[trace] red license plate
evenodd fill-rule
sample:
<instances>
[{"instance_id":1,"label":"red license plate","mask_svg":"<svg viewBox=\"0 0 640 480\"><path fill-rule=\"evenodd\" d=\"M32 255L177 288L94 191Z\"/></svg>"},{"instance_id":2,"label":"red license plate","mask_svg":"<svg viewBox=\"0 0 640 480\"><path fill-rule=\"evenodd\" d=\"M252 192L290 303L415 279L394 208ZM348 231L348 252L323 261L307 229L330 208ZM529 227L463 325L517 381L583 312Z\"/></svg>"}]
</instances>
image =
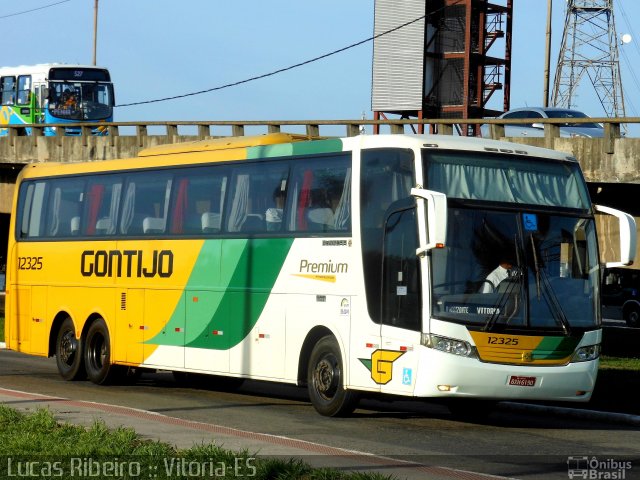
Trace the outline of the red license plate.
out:
<instances>
[{"instance_id":1,"label":"red license plate","mask_svg":"<svg viewBox=\"0 0 640 480\"><path fill-rule=\"evenodd\" d=\"M509 376L509 385L520 386L531 387L535 386L536 381L536 377L520 376Z\"/></svg>"}]
</instances>

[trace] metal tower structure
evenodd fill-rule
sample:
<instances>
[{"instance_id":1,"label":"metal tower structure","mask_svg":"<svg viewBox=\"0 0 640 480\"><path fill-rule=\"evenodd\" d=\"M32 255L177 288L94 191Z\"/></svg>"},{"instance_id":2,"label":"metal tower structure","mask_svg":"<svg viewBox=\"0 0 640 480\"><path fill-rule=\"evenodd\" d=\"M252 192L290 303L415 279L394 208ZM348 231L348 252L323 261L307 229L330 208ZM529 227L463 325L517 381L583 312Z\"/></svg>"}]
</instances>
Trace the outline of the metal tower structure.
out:
<instances>
[{"instance_id":1,"label":"metal tower structure","mask_svg":"<svg viewBox=\"0 0 640 480\"><path fill-rule=\"evenodd\" d=\"M614 21L613 0L568 0L567 5L565 25L554 83L552 104L559 107L570 108L577 107L577 90L581 80L586 75L591 83L606 115L610 117L625 117L625 110L619 63L618 40Z\"/></svg>"},{"instance_id":2,"label":"metal tower structure","mask_svg":"<svg viewBox=\"0 0 640 480\"><path fill-rule=\"evenodd\" d=\"M478 125L464 124L463 119L498 115L509 108L511 68L511 47L513 0L375 0L372 99L373 119L382 119L396 114L403 118L441 118L460 119L459 130L461 135L478 135ZM490 109L488 103L497 91L502 91L503 96L496 109ZM421 123L417 131L424 130Z\"/></svg>"}]
</instances>

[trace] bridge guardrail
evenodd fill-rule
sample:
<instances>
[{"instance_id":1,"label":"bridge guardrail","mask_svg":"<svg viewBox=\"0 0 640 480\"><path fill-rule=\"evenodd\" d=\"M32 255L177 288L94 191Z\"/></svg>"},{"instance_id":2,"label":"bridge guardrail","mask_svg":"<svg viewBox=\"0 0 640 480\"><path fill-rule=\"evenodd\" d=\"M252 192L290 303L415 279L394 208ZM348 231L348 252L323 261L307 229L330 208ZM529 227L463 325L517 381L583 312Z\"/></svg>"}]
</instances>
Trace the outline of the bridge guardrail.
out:
<instances>
[{"instance_id":1,"label":"bridge guardrail","mask_svg":"<svg viewBox=\"0 0 640 480\"><path fill-rule=\"evenodd\" d=\"M178 127L196 127L199 139L213 136L212 127L227 127L231 129L231 136L244 136L246 127L263 127L269 133L280 132L282 127L293 126L304 127L306 134L310 136L320 136L320 127L344 127L346 136L356 136L362 127L388 127L391 133L403 133L407 126L415 131L422 130L427 125L432 133L454 134L454 125L489 124L491 138L503 138L505 125L531 124L531 119L508 119L484 118L486 119L415 119L381 120L273 120L266 121L254 120L211 121L145 121L48 124L1 125L0 129L8 129L8 139L27 135L27 129L31 129L33 137L43 136L45 127L55 127L56 136L65 137L64 128L74 127L80 129L81 136L88 137L92 136L92 129L98 127L107 128L111 136L120 136L120 128L133 127L136 136L148 136L148 127L162 127L166 129L166 137L178 136ZM640 117L611 118L604 117L600 118L579 118L571 119L572 124L593 123L600 123L604 125L606 139L613 140L621 138L621 125L640 123ZM536 123L544 124L545 136L553 138L560 136L559 126L566 123L566 119L541 119L536 119Z\"/></svg>"}]
</instances>

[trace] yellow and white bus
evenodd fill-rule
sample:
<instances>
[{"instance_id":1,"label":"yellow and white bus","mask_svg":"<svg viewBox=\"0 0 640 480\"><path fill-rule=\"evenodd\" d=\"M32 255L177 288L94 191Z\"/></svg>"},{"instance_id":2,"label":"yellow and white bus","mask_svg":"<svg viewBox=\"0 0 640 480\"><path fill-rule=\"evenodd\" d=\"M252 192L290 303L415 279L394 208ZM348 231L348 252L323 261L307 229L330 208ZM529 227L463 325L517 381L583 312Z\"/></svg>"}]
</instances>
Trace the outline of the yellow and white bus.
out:
<instances>
[{"instance_id":1,"label":"yellow and white bus","mask_svg":"<svg viewBox=\"0 0 640 480\"><path fill-rule=\"evenodd\" d=\"M212 386L228 377L307 385L312 405L324 416L346 415L354 409L359 395L380 393L412 397L448 397L465 408L486 401L509 399L588 401L596 380L601 339L599 256L594 213L599 210L619 218L621 263L630 264L636 249L634 219L619 211L592 205L577 160L563 153L521 145L448 136L384 135L310 141L300 136L278 133L253 137L227 138L143 150L138 158L73 164L36 164L25 166L17 182L8 247L6 338L8 348L34 355L55 356L60 374L67 380L87 378L97 384L107 383L124 369L158 369L210 375ZM510 274L499 283L494 270L501 263Z\"/></svg>"}]
</instances>

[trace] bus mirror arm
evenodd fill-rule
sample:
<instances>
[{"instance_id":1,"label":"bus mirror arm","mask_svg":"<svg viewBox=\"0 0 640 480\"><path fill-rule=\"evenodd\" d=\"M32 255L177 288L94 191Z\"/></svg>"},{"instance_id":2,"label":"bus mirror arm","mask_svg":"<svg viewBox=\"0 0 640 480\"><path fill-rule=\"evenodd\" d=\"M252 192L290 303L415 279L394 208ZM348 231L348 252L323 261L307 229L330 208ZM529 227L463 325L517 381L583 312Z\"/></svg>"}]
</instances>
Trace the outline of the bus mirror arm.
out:
<instances>
[{"instance_id":1,"label":"bus mirror arm","mask_svg":"<svg viewBox=\"0 0 640 480\"><path fill-rule=\"evenodd\" d=\"M614 216L618 219L619 227L619 236L620 260L616 262L605 262L605 268L609 268L632 265L635 259L637 236L636 223L634 218L630 215L624 212L612 208L599 205L594 205L595 211L609 215Z\"/></svg>"},{"instance_id":2,"label":"bus mirror arm","mask_svg":"<svg viewBox=\"0 0 640 480\"><path fill-rule=\"evenodd\" d=\"M420 244L415 253L421 258L430 250L436 248L443 248L445 244L447 225L447 197L444 193L418 188L411 188L411 195L417 199L417 211L419 240Z\"/></svg>"}]
</instances>

